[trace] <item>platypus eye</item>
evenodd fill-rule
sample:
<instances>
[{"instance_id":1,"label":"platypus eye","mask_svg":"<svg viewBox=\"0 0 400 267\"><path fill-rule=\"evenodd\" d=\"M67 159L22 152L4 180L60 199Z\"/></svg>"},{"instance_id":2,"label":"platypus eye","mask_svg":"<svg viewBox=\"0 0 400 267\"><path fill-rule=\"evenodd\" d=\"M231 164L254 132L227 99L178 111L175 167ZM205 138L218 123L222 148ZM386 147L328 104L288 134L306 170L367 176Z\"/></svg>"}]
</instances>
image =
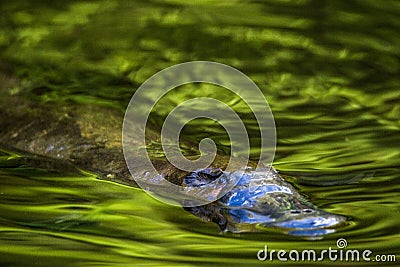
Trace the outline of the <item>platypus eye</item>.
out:
<instances>
[{"instance_id":1,"label":"platypus eye","mask_svg":"<svg viewBox=\"0 0 400 267\"><path fill-rule=\"evenodd\" d=\"M220 169L214 169L206 168L208 169L204 169L193 172L184 178L184 182L186 185L196 187L204 185L212 182L220 177L223 173ZM224 184L226 180L220 181Z\"/></svg>"}]
</instances>

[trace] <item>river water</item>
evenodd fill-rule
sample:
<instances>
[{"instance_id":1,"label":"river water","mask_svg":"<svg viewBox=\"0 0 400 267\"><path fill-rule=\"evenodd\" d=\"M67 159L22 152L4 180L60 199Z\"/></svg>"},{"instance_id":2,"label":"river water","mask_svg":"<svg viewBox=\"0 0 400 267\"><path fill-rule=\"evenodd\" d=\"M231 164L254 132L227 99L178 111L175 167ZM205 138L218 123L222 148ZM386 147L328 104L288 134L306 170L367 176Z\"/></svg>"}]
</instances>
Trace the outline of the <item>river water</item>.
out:
<instances>
[{"instance_id":1,"label":"river water","mask_svg":"<svg viewBox=\"0 0 400 267\"><path fill-rule=\"evenodd\" d=\"M256 254L267 245L268 250L311 250L338 249L336 241L343 237L347 242L347 249L372 251L371 261L361 264L383 266L395 263L377 261L377 254L400 256L399 228L400 220L399 174L400 156L400 1L203 1L148 1L15 1L0 4L0 72L17 78L18 83L7 85L3 78L2 86L11 86L11 92L22 92L35 97L37 103L52 102L100 105L123 111L135 90L149 77L164 68L178 63L195 60L217 61L237 68L254 80L263 92L271 107L277 128L277 148L273 165L313 203L327 211L347 216L347 225L320 239L308 239L287 235L275 229L265 229L260 233L220 234L215 224L203 222L180 208L158 202L139 189L101 180L90 174L70 173L20 164L25 155L6 150L0 152L0 265L5 266L88 266L167 266L248 266L286 263L278 260L259 261ZM240 100L224 91L194 85L179 90L162 100L152 114L151 123L159 125L174 106L189 98L206 95L225 100L238 111L248 129L252 144L251 158L257 161L259 134L254 119ZM197 142L206 136L215 139L220 151L229 151L229 141L222 128L209 121L195 121L184 129L182 138ZM334 261L326 257L321 265L361 265L357 262ZM316 264L311 261L296 261L294 265Z\"/></svg>"}]
</instances>

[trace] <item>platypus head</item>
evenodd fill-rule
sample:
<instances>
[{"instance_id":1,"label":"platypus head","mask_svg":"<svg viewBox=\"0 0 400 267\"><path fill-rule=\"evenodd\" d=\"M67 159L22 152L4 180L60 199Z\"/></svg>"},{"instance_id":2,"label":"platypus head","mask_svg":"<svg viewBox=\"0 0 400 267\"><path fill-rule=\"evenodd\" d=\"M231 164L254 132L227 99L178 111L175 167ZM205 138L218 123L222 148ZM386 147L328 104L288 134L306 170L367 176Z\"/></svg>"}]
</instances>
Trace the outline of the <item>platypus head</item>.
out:
<instances>
[{"instance_id":1,"label":"platypus head","mask_svg":"<svg viewBox=\"0 0 400 267\"><path fill-rule=\"evenodd\" d=\"M287 182L271 167L264 169L250 169L244 174L242 174L235 187L216 201L207 205L196 207L184 208L204 220L216 222L222 231L239 232L258 231L269 228L277 228L291 235L314 237L331 233L335 231L334 227L336 227L344 222L346 218L342 216L329 213L318 208L309 202L300 194L296 190L292 185ZM220 171L207 169L192 173L186 178L186 184L193 186L200 186L224 175L227 180L236 173L228 173Z\"/></svg>"}]
</instances>

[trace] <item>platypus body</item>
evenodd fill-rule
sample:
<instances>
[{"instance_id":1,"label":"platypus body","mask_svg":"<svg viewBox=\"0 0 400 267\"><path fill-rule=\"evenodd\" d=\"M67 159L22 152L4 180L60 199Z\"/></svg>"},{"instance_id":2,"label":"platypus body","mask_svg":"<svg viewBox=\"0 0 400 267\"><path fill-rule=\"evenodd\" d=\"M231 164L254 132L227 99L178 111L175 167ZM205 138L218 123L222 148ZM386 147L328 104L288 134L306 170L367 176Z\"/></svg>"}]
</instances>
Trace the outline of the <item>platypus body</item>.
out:
<instances>
[{"instance_id":1,"label":"platypus body","mask_svg":"<svg viewBox=\"0 0 400 267\"><path fill-rule=\"evenodd\" d=\"M19 151L32 158L41 158L55 162L66 162L65 166L75 166L80 169L96 173L100 178L108 179L130 185L137 186L126 165L122 149L122 131L123 111L104 106L76 104L71 102L61 103L44 102L31 93L12 93L7 86L2 86L0 93L0 148ZM238 232L259 231L264 228L279 228L292 235L317 236L333 232L335 227L345 221L345 217L329 213L319 209L310 203L289 183L284 180L272 166L254 169L250 161L248 169L238 177L238 182L229 192L210 204L184 208L204 220L216 222L222 231ZM168 180L176 184L195 187L207 184L215 179L223 177L227 179L236 175L235 171L228 173L224 171L227 161L226 156L217 156L212 165L208 168L188 173L174 167L164 157L155 157L152 161L159 173ZM160 135L150 129L146 133L148 140L159 141ZM136 170L141 173L147 170Z\"/></svg>"}]
</instances>

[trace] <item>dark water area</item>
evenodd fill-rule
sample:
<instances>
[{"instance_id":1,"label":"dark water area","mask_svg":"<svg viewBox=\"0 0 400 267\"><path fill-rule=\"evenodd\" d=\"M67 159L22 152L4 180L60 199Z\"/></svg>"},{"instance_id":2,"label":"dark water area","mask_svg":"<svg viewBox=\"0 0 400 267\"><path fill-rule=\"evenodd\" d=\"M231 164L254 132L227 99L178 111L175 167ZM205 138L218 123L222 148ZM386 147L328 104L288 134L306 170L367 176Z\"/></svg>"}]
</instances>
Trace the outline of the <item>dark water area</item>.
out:
<instances>
[{"instance_id":1,"label":"dark water area","mask_svg":"<svg viewBox=\"0 0 400 267\"><path fill-rule=\"evenodd\" d=\"M29 166L28 156L2 147L0 154L0 266L94 265L99 266L166 266L245 266L275 264L314 265L313 261L282 262L257 260L257 252L267 245L269 250L313 250L337 249L337 239L347 239L347 249L373 251L370 262L333 261L326 257L321 264L387 266L395 262L377 262L376 255L394 255L399 261L400 175L400 1L196 1L170 0L165 1L11 1L0 3L0 85L9 94L22 94L39 104L48 103L98 105L123 112L134 91L151 75L174 64L196 60L216 61L235 67L250 77L262 90L273 112L277 129L277 147L273 166L314 204L325 210L348 217L347 225L320 239L307 239L288 235L277 229L264 229L259 233L220 234L216 225L204 222L180 208L158 202L139 189L101 180L93 174ZM192 97L207 96L222 100L236 110L246 125L252 143L251 158L257 161L259 154L258 145L260 141L257 124L248 107L235 95L208 85L187 85L163 97L151 114L150 123L157 126L176 105ZM207 136L217 142L219 152L229 152L229 139L223 128L208 120L195 120L185 127L181 137L195 143ZM182 148L187 156L193 153L192 148Z\"/></svg>"}]
</instances>

